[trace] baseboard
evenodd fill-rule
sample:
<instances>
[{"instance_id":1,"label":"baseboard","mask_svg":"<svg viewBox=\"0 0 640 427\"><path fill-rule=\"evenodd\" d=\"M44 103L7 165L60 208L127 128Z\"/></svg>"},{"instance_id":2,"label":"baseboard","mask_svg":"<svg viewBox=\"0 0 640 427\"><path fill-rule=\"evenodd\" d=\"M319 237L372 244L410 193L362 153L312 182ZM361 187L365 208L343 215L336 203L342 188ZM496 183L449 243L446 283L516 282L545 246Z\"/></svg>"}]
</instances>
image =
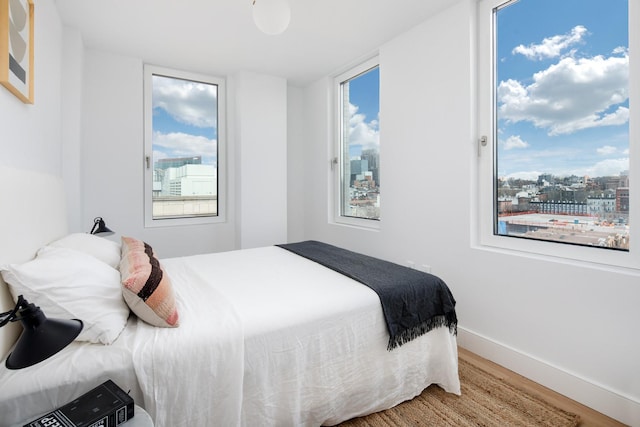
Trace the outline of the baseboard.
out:
<instances>
[{"instance_id":1,"label":"baseboard","mask_svg":"<svg viewBox=\"0 0 640 427\"><path fill-rule=\"evenodd\" d=\"M524 353L463 327L458 326L458 344L468 350L528 378L576 401L623 423L635 427L640 427L640 402L633 398L611 390Z\"/></svg>"}]
</instances>

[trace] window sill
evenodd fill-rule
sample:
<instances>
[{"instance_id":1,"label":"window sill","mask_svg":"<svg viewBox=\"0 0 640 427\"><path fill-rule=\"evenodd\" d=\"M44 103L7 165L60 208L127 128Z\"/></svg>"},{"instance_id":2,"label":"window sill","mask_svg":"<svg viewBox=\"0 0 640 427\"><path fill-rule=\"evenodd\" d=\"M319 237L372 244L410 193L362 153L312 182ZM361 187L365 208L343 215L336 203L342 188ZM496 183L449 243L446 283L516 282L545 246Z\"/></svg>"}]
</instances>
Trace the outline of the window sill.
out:
<instances>
[{"instance_id":1,"label":"window sill","mask_svg":"<svg viewBox=\"0 0 640 427\"><path fill-rule=\"evenodd\" d=\"M224 217L218 216L212 217L208 216L206 217L187 217L175 218L153 219L147 218L145 221L145 228L167 227L178 226L200 225L211 224L217 224L226 222Z\"/></svg>"},{"instance_id":2,"label":"window sill","mask_svg":"<svg viewBox=\"0 0 640 427\"><path fill-rule=\"evenodd\" d=\"M538 260L595 269L636 276L640 276L640 265L639 260L632 256L631 252L591 247L584 247L573 245L541 241L530 241L526 239L519 239L506 236L489 236L472 245L473 249L505 255L518 256Z\"/></svg>"},{"instance_id":3,"label":"window sill","mask_svg":"<svg viewBox=\"0 0 640 427\"><path fill-rule=\"evenodd\" d=\"M370 220L354 218L339 217L341 218L336 218L330 223L333 225L342 226L369 231L380 231L381 220Z\"/></svg>"}]
</instances>

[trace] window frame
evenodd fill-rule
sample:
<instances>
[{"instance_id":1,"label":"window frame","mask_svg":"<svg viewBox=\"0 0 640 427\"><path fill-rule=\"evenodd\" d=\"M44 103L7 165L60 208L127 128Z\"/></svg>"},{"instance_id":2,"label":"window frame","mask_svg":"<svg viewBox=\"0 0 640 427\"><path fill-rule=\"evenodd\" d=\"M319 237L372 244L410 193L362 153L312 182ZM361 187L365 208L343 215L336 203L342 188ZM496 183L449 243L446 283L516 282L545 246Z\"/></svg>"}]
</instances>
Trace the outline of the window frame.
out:
<instances>
[{"instance_id":1,"label":"window frame","mask_svg":"<svg viewBox=\"0 0 640 427\"><path fill-rule=\"evenodd\" d=\"M226 82L224 78L217 77L164 67L144 63L143 83L144 87L144 148L143 153L144 197L144 228L226 223L227 200L226 117ZM153 99L153 75L156 75L217 85L217 158L216 163L217 187L217 215L213 216L191 217L153 218Z\"/></svg>"},{"instance_id":2,"label":"window frame","mask_svg":"<svg viewBox=\"0 0 640 427\"><path fill-rule=\"evenodd\" d=\"M353 79L377 67L381 68L378 54L365 60L333 77L332 87L333 93L333 145L333 155L330 162L333 182L332 186L333 190L330 194L330 222L334 224L349 226L365 229L374 230L379 230L380 228L382 213L382 202L380 203L381 207L381 213L379 219L351 217L343 215L341 199L343 196L342 188L344 171L344 164L342 140L343 116L342 112L343 102L342 91L341 86L343 82ZM382 200L382 194L379 199Z\"/></svg>"},{"instance_id":3,"label":"window frame","mask_svg":"<svg viewBox=\"0 0 640 427\"><path fill-rule=\"evenodd\" d=\"M640 224L631 226L629 251L610 250L602 248L564 244L556 242L519 238L495 234L494 222L495 208L495 165L497 126L494 107L496 100L494 65L495 61L494 42L495 10L518 0L478 0L476 13L477 49L476 92L477 146L477 189L476 242L478 248L557 261L585 263L609 267L640 269L640 242L636 240L640 235ZM636 108L640 99L640 82L630 77L629 82L630 115L629 122L629 176L631 192L629 213L630 225L636 216L640 219L640 192L632 189L640 189L639 181L636 177L640 168L640 156L635 155L640 139L640 108ZM629 56L629 77L640 71L640 55L634 54L640 49L640 29L631 23L640 23L640 7L632 0L628 1L629 36L629 51L634 53Z\"/></svg>"}]
</instances>

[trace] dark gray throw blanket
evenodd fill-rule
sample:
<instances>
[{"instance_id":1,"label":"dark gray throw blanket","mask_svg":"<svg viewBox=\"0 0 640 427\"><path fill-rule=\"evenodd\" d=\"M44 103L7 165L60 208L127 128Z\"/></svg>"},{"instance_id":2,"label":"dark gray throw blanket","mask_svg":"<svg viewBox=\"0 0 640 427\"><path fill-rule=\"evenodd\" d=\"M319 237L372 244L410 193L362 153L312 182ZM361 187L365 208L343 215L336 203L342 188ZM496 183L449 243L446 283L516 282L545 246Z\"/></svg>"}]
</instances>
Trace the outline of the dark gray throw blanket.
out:
<instances>
[{"instance_id":1,"label":"dark gray throw blanket","mask_svg":"<svg viewBox=\"0 0 640 427\"><path fill-rule=\"evenodd\" d=\"M316 262L366 285L375 291L379 296L390 336L388 350L395 348L438 327L447 326L452 334L457 334L457 319L455 309L455 299L446 284L436 276L386 261L316 241L304 241L297 243L276 245L282 248Z\"/></svg>"}]
</instances>

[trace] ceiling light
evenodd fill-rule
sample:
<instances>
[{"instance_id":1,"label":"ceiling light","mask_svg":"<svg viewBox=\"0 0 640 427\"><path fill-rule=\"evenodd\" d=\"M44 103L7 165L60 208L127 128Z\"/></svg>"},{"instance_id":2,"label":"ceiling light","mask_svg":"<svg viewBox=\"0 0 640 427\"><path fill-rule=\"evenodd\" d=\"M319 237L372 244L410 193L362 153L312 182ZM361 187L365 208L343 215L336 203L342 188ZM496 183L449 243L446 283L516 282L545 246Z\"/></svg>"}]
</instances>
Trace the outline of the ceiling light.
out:
<instances>
[{"instance_id":1,"label":"ceiling light","mask_svg":"<svg viewBox=\"0 0 640 427\"><path fill-rule=\"evenodd\" d=\"M252 12L255 25L264 33L270 35L276 35L285 31L289 25L291 14L290 7L287 0L253 0Z\"/></svg>"}]
</instances>

